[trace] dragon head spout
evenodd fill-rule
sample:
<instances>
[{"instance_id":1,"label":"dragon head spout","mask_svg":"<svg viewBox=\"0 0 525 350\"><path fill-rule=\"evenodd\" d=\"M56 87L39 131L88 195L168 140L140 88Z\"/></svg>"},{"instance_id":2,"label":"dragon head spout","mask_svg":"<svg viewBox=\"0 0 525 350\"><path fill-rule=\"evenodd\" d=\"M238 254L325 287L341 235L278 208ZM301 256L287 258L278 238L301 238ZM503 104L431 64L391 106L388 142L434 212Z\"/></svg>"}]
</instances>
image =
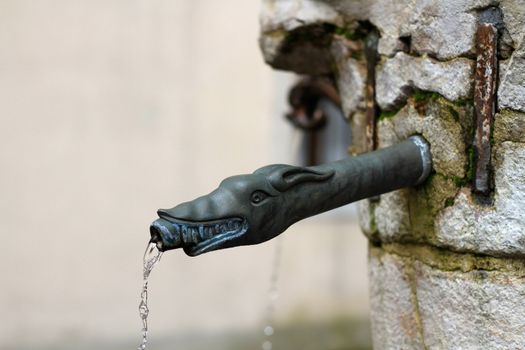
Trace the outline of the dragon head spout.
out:
<instances>
[{"instance_id":1,"label":"dragon head spout","mask_svg":"<svg viewBox=\"0 0 525 350\"><path fill-rule=\"evenodd\" d=\"M252 174L232 176L222 181L218 188L209 194L178 205L170 209L162 209L158 211L159 219L152 223L150 230L152 241L157 243L160 250L167 250L182 247L187 255L194 256L210 251L242 245L258 244L273 238L287 229L290 225L304 217L301 212L305 210L298 203L301 184L321 182L329 179L334 174L334 170L317 170L280 164L260 168Z\"/></svg>"}]
</instances>

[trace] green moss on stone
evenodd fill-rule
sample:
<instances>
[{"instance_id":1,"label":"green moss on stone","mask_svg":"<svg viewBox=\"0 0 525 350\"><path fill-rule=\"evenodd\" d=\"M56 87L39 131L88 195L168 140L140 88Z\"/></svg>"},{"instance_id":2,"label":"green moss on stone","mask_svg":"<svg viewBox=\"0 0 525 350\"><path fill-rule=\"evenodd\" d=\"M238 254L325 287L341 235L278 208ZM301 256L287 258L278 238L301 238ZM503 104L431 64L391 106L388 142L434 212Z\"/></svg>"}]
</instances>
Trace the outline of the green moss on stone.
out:
<instances>
[{"instance_id":1,"label":"green moss on stone","mask_svg":"<svg viewBox=\"0 0 525 350\"><path fill-rule=\"evenodd\" d=\"M445 200L445 207L449 207L454 205L455 199L454 197L450 197Z\"/></svg>"},{"instance_id":2,"label":"green moss on stone","mask_svg":"<svg viewBox=\"0 0 525 350\"><path fill-rule=\"evenodd\" d=\"M400 108L399 109L388 111L381 111L380 115L379 113L378 121L379 121L390 118L394 117L398 112L399 112Z\"/></svg>"},{"instance_id":3,"label":"green moss on stone","mask_svg":"<svg viewBox=\"0 0 525 350\"><path fill-rule=\"evenodd\" d=\"M412 97L413 101L417 103L426 102L430 100L437 100L437 99L442 96L438 93L430 91L420 90L418 89L413 92Z\"/></svg>"},{"instance_id":4,"label":"green moss on stone","mask_svg":"<svg viewBox=\"0 0 525 350\"><path fill-rule=\"evenodd\" d=\"M468 150L468 160L466 174L466 179L468 183L472 182L473 178L474 178L475 168L475 152L473 147L471 145Z\"/></svg>"},{"instance_id":5,"label":"green moss on stone","mask_svg":"<svg viewBox=\"0 0 525 350\"><path fill-rule=\"evenodd\" d=\"M453 117L455 121L459 122L460 120L460 115L459 113L454 107L450 106L446 106L447 110Z\"/></svg>"},{"instance_id":6,"label":"green moss on stone","mask_svg":"<svg viewBox=\"0 0 525 350\"><path fill-rule=\"evenodd\" d=\"M409 206L409 215L413 239L420 241L426 236L434 233L434 216L432 212L427 193L425 188L409 192L408 200Z\"/></svg>"},{"instance_id":7,"label":"green moss on stone","mask_svg":"<svg viewBox=\"0 0 525 350\"><path fill-rule=\"evenodd\" d=\"M352 30L348 28L338 27L337 27L335 31L335 34L342 36L350 40L355 40L356 38L356 33Z\"/></svg>"},{"instance_id":8,"label":"green moss on stone","mask_svg":"<svg viewBox=\"0 0 525 350\"><path fill-rule=\"evenodd\" d=\"M452 176L451 178L457 187L464 187L472 183L475 174L475 156L474 149L473 147L469 147L467 153L468 157L467 158L467 162L466 166L465 175L464 177Z\"/></svg>"},{"instance_id":9,"label":"green moss on stone","mask_svg":"<svg viewBox=\"0 0 525 350\"><path fill-rule=\"evenodd\" d=\"M334 32L336 33L334 34L340 35L344 37L349 40L356 41L361 40L365 38L367 34L367 31L362 28L358 27L354 29L341 27L337 27Z\"/></svg>"},{"instance_id":10,"label":"green moss on stone","mask_svg":"<svg viewBox=\"0 0 525 350\"><path fill-rule=\"evenodd\" d=\"M492 143L497 144L507 141L518 142L525 142L525 113L505 109L497 113L494 119L494 125L492 139Z\"/></svg>"},{"instance_id":11,"label":"green moss on stone","mask_svg":"<svg viewBox=\"0 0 525 350\"><path fill-rule=\"evenodd\" d=\"M436 215L444 208L450 204L450 200L454 198L457 192L457 186L452 180L441 174L435 173L428 178L424 185L414 189L409 192L409 216L413 235L419 242L423 237L432 238L434 231L434 220Z\"/></svg>"},{"instance_id":12,"label":"green moss on stone","mask_svg":"<svg viewBox=\"0 0 525 350\"><path fill-rule=\"evenodd\" d=\"M459 99L452 102L453 104L459 107L472 106L473 104L473 100L471 99Z\"/></svg>"}]
</instances>

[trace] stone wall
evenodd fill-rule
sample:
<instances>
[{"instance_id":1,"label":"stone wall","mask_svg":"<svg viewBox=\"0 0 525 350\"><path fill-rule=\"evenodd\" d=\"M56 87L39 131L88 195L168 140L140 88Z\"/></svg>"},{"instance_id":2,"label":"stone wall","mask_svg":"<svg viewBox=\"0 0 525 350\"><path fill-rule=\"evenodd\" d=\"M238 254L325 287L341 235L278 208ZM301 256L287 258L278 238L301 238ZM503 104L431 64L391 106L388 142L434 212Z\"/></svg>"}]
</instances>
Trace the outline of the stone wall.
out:
<instances>
[{"instance_id":1,"label":"stone wall","mask_svg":"<svg viewBox=\"0 0 525 350\"><path fill-rule=\"evenodd\" d=\"M431 144L434 171L426 182L418 187L397 191L360 203L361 226L370 241L369 268L373 339L375 349L523 349L525 345L525 173L525 0L452 0L442 1L358 0L304 1L264 0L261 17L262 33L260 41L265 60L276 69L290 70L301 74L333 76L342 98L342 107L353 129L353 145L350 152L355 154L390 145L413 134L422 134ZM490 193L483 195L473 191L477 154L473 145L476 122L474 82L477 54L476 32L479 24L488 20L496 28L498 69L496 108L492 126L487 132L491 144Z\"/></svg>"}]
</instances>

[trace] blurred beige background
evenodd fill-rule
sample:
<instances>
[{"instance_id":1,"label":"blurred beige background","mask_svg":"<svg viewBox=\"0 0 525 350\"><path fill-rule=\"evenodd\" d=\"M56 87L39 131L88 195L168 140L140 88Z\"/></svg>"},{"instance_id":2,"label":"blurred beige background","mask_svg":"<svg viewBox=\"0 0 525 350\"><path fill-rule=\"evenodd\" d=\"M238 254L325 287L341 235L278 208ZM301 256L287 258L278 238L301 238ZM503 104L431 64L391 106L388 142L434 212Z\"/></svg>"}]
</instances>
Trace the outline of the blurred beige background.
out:
<instances>
[{"instance_id":1,"label":"blurred beige background","mask_svg":"<svg viewBox=\"0 0 525 350\"><path fill-rule=\"evenodd\" d=\"M137 309L141 283L142 257L148 238L148 227L158 207L168 207L211 191L223 178L233 174L250 172L267 163L294 162L301 136L284 121L286 91L294 79L293 75L274 72L263 63L257 44L259 1L147 0L0 0L0 234L2 239L0 306L1 313L0 349L83 349L95 344L98 349L123 349L138 346L140 325ZM192 259L177 251L166 253L150 280L150 349L178 348L177 339L216 337L226 334L251 334L256 342L263 329L275 241L258 246L222 251ZM354 212L349 208L300 222L282 236L282 258L276 314L276 333L280 326L308 323L320 324L340 318L366 320L368 313L366 270L366 240L358 230Z\"/></svg>"}]
</instances>

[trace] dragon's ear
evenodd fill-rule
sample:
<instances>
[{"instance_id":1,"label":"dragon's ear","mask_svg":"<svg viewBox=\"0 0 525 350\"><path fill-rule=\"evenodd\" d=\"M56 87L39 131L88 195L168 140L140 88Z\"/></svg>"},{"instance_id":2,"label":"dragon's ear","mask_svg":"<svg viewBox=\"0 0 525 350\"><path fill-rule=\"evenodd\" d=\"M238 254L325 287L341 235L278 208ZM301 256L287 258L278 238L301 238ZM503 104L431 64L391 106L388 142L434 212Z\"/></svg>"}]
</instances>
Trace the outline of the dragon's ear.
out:
<instances>
[{"instance_id":1,"label":"dragon's ear","mask_svg":"<svg viewBox=\"0 0 525 350\"><path fill-rule=\"evenodd\" d=\"M334 170L330 169L326 170L314 170L310 168L292 166L281 164L275 164L277 165L272 165L258 169L255 173L267 175L269 183L276 189L281 192L285 191L294 186L306 182L315 182L327 180L329 178L334 175Z\"/></svg>"}]
</instances>

